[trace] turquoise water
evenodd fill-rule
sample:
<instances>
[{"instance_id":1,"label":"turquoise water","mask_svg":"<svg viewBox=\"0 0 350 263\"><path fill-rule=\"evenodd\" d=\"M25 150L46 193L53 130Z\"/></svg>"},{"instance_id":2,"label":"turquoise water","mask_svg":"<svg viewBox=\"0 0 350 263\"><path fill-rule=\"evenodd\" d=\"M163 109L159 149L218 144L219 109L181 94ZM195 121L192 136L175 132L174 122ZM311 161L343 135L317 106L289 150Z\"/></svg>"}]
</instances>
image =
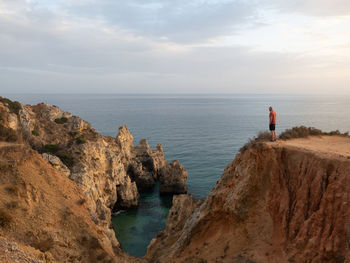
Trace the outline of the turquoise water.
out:
<instances>
[{"instance_id":1,"label":"turquoise water","mask_svg":"<svg viewBox=\"0 0 350 263\"><path fill-rule=\"evenodd\" d=\"M179 159L189 172L188 186L190 192L194 193L196 197L206 196L219 178L225 166L231 162L241 146L258 132L267 129L268 115L268 106L272 105L277 113L277 132L298 125L312 126L327 131L338 129L343 132L350 131L350 97L338 96L236 95L104 95L80 95L46 94L33 95L14 94L6 96L24 103L32 104L43 101L56 105L92 123L93 127L103 135L116 136L118 127L124 124L131 130L136 142L143 138L147 139L153 148L158 142L163 145L167 160ZM149 242L156 233L164 228L169 207L169 198L165 200L159 197L157 191L142 194L139 207L119 214L113 220L117 236L124 249L132 255L143 256Z\"/></svg>"},{"instance_id":2,"label":"turquoise water","mask_svg":"<svg viewBox=\"0 0 350 263\"><path fill-rule=\"evenodd\" d=\"M130 209L127 211L120 211L117 216L113 216L112 220L118 240L122 240L122 246L125 251L130 251L137 256L143 256L145 252L150 240L164 227L172 201L172 196L168 195L159 196L158 183L152 191L143 192L140 194L139 207Z\"/></svg>"}]
</instances>

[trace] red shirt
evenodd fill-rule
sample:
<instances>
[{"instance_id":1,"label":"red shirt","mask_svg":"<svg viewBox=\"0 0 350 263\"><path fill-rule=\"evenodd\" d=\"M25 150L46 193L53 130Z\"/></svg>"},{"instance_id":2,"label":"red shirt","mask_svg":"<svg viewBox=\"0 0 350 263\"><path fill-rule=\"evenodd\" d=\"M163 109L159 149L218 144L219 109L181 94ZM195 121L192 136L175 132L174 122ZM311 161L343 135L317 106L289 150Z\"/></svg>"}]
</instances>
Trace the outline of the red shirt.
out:
<instances>
[{"instance_id":1,"label":"red shirt","mask_svg":"<svg viewBox=\"0 0 350 263\"><path fill-rule=\"evenodd\" d=\"M274 111L270 111L269 117L270 119L270 124L276 124L276 112Z\"/></svg>"}]
</instances>

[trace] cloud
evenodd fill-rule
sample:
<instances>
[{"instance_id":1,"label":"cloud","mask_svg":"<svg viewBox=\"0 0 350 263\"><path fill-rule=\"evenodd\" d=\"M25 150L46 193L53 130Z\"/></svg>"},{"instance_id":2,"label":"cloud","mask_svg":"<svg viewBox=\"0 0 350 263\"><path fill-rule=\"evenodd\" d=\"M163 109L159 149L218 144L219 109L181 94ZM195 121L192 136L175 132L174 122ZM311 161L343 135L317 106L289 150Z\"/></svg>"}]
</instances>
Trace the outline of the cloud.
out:
<instances>
[{"instance_id":1,"label":"cloud","mask_svg":"<svg viewBox=\"0 0 350 263\"><path fill-rule=\"evenodd\" d=\"M262 8L268 8L277 9L288 13L295 12L301 13L306 15L319 16L350 16L350 1L346 0L282 0L284 1L276 0L264 0L260 3Z\"/></svg>"},{"instance_id":2,"label":"cloud","mask_svg":"<svg viewBox=\"0 0 350 263\"><path fill-rule=\"evenodd\" d=\"M349 56L342 55L331 56L328 52L310 53L294 52L293 47L287 52L275 48L279 43L279 37L276 31L264 31L258 36L254 33L257 28L268 28L272 20L265 19L268 14L261 15L261 9L266 8L267 3L263 6L246 1L185 1L181 0L165 1L150 1L132 0L128 1L94 0L63 0L54 2L41 0L32 1L2 0L0 4L0 86L2 92L137 92L218 92L269 93L326 91L329 87L346 92L346 85L350 80L348 73L349 63ZM275 11L279 8L296 12L296 7L274 4ZM255 46L262 42L274 48L257 51ZM349 52L349 45L340 41L331 42ZM252 32L250 40L244 37L243 32ZM300 40L310 43L304 36L307 32L300 34ZM234 39L224 43L225 35ZM242 35L240 42L235 42L238 35ZM323 49L329 43L325 42L319 49ZM281 43L289 45L289 40ZM339 39L336 34L332 37Z\"/></svg>"},{"instance_id":3,"label":"cloud","mask_svg":"<svg viewBox=\"0 0 350 263\"><path fill-rule=\"evenodd\" d=\"M91 8L91 0L73 8L74 12L80 15L90 17L101 18L111 25L116 25L136 35L141 35L158 38L158 40L163 40L182 43L189 43L205 41L223 35L232 34L237 27L248 23L251 17L256 15L254 6L250 5L245 1L241 0L222 1L212 1L196 0L192 1L178 0L164 0L142 1L138 0L118 1L106 0L102 1L98 0L93 2L94 8Z\"/></svg>"}]
</instances>

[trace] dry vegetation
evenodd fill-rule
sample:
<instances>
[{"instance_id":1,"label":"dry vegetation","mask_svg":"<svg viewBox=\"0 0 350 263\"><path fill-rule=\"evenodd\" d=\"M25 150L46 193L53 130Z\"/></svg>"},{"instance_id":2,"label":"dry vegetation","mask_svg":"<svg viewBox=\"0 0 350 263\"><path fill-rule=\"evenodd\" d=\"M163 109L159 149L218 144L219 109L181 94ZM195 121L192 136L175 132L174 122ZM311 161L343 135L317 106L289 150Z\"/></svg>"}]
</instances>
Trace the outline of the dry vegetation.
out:
<instances>
[{"instance_id":1,"label":"dry vegetation","mask_svg":"<svg viewBox=\"0 0 350 263\"><path fill-rule=\"evenodd\" d=\"M244 146L239 149L241 150L239 150L241 154L245 152L248 148L253 147L257 147L261 145L264 142L271 140L271 134L267 131L263 132L259 132L257 136L253 138L248 140L248 141Z\"/></svg>"},{"instance_id":2,"label":"dry vegetation","mask_svg":"<svg viewBox=\"0 0 350 263\"><path fill-rule=\"evenodd\" d=\"M286 140L296 138L305 138L309 136L320 136L324 135L333 136L345 136L345 137L349 136L348 132L344 133L342 133L338 130L329 132L324 132L320 130L313 127L310 127L301 126L297 127L293 127L292 129L288 129L283 132L279 135L279 139Z\"/></svg>"},{"instance_id":3,"label":"dry vegetation","mask_svg":"<svg viewBox=\"0 0 350 263\"><path fill-rule=\"evenodd\" d=\"M324 135L329 136L337 136L350 137L348 132L344 133L342 133L338 130L329 132L324 132L320 130L313 127L297 126L299 127L294 127L286 130L279 135L278 138L282 140L286 140L300 138L306 138L310 136L320 136ZM265 142L271 140L271 136L270 132L266 131L264 132L259 132L257 136L251 139L242 147L239 150L241 154L245 152L248 148L253 147L255 148L261 146L263 142Z\"/></svg>"}]
</instances>

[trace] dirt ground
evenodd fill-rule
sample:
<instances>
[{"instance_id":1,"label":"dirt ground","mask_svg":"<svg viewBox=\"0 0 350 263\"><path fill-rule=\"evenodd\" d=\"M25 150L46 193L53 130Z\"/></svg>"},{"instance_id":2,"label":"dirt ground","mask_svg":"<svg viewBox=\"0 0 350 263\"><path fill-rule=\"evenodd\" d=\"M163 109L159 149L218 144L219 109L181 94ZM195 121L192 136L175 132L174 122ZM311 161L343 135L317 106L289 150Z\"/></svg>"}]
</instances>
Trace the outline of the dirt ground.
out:
<instances>
[{"instance_id":1,"label":"dirt ground","mask_svg":"<svg viewBox=\"0 0 350 263\"><path fill-rule=\"evenodd\" d=\"M321 153L319 154L330 156L334 155L342 157L350 158L350 137L332 136L312 136L307 138L303 138L293 139L285 141L283 140L279 140L275 142L268 143L269 145L284 146L290 146L300 148L306 150L310 150L314 152Z\"/></svg>"}]
</instances>

